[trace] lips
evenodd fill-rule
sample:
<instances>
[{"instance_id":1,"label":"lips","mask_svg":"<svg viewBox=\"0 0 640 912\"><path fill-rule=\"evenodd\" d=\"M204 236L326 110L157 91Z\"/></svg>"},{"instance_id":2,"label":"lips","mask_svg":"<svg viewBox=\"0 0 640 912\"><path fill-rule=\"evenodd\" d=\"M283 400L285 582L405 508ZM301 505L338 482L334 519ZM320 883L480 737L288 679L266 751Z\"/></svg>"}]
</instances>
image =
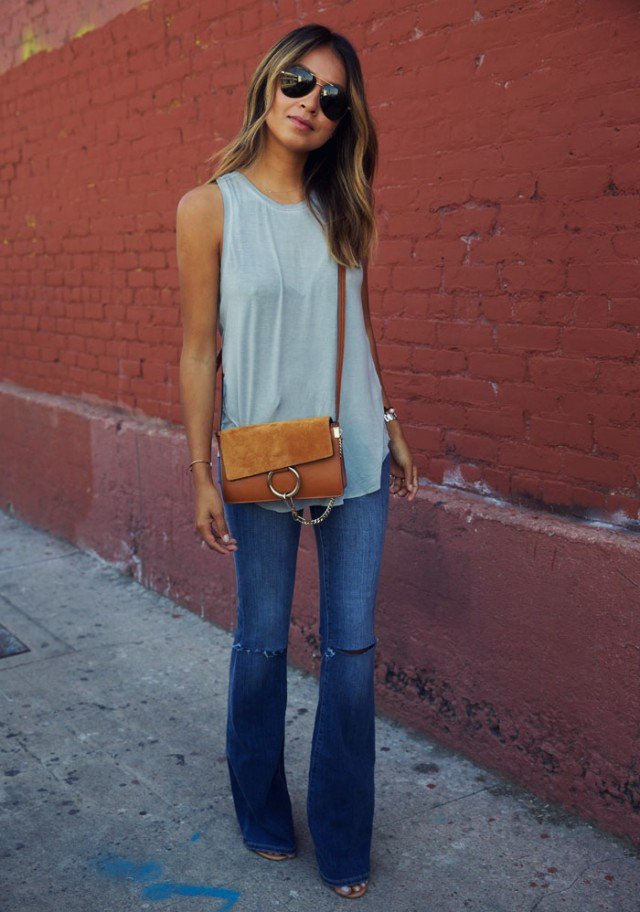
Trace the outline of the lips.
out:
<instances>
[{"instance_id":1,"label":"lips","mask_svg":"<svg viewBox=\"0 0 640 912\"><path fill-rule=\"evenodd\" d=\"M305 120L302 118L295 116L290 116L290 119L302 127L312 131L313 128L310 122Z\"/></svg>"}]
</instances>

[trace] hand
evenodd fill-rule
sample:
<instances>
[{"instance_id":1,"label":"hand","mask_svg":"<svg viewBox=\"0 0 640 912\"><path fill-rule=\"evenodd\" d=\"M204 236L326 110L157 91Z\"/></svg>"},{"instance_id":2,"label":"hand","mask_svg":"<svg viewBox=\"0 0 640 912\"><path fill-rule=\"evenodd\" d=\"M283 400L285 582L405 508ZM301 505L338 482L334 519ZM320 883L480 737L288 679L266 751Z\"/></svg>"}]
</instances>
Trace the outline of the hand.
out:
<instances>
[{"instance_id":1,"label":"hand","mask_svg":"<svg viewBox=\"0 0 640 912\"><path fill-rule=\"evenodd\" d=\"M195 525L196 533L209 548L222 554L229 554L238 549L237 542L230 534L227 528L222 500L218 491L210 479L208 484L197 483L195 490Z\"/></svg>"},{"instance_id":2,"label":"hand","mask_svg":"<svg viewBox=\"0 0 640 912\"><path fill-rule=\"evenodd\" d=\"M390 493L404 497L409 501L414 499L418 490L418 469L412 458L410 450L402 432L399 427L390 435L389 448L391 453L390 468Z\"/></svg>"}]
</instances>

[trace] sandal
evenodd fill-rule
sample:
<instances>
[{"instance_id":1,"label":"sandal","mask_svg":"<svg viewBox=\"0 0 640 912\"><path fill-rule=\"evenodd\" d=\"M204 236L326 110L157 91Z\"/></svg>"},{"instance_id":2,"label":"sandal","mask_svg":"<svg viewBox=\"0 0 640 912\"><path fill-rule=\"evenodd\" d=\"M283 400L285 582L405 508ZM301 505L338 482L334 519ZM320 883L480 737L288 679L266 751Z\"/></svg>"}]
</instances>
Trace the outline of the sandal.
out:
<instances>
[{"instance_id":1,"label":"sandal","mask_svg":"<svg viewBox=\"0 0 640 912\"><path fill-rule=\"evenodd\" d=\"M358 883L342 886L341 887L333 886L334 891L340 896L346 898L359 898L367 891L368 881L363 881Z\"/></svg>"},{"instance_id":2,"label":"sandal","mask_svg":"<svg viewBox=\"0 0 640 912\"><path fill-rule=\"evenodd\" d=\"M252 849L255 853L270 860L281 860L295 858L297 853L284 853L268 852L268 851Z\"/></svg>"}]
</instances>

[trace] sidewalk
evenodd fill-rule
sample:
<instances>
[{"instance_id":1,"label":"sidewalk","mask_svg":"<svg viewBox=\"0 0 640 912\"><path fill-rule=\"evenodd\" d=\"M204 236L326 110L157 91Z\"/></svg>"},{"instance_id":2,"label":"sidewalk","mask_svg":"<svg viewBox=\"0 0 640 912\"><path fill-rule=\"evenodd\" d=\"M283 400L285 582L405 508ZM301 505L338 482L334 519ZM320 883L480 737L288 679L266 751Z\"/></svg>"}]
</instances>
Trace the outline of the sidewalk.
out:
<instances>
[{"instance_id":1,"label":"sidewalk","mask_svg":"<svg viewBox=\"0 0 640 912\"><path fill-rule=\"evenodd\" d=\"M279 863L260 858L243 847L233 810L223 749L230 635L121 574L104 562L0 512L0 623L30 650L0 659L0 721L3 789L0 810L0 905L1 912L126 912L151 908L173 912L258 912L345 909L347 904L319 881L305 817L306 776L317 693L316 679L290 667L287 724L287 770L299 842L298 858ZM635 849L492 775L462 757L387 720L377 720L377 798L370 889L354 908L402 912L634 912L640 910L640 860Z\"/></svg>"}]
</instances>

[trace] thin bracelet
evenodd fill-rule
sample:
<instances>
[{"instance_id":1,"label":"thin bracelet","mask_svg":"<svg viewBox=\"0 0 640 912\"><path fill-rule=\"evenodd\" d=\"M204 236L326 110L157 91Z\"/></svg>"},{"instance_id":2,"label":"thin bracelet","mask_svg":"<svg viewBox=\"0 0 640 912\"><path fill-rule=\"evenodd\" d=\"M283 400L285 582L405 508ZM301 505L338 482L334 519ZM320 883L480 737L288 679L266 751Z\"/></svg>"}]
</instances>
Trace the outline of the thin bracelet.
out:
<instances>
[{"instance_id":1,"label":"thin bracelet","mask_svg":"<svg viewBox=\"0 0 640 912\"><path fill-rule=\"evenodd\" d=\"M203 459L195 459L197 460L192 461L189 466L189 471L192 471L192 468L194 464L201 463L206 463L211 468L213 463L209 460Z\"/></svg>"}]
</instances>

